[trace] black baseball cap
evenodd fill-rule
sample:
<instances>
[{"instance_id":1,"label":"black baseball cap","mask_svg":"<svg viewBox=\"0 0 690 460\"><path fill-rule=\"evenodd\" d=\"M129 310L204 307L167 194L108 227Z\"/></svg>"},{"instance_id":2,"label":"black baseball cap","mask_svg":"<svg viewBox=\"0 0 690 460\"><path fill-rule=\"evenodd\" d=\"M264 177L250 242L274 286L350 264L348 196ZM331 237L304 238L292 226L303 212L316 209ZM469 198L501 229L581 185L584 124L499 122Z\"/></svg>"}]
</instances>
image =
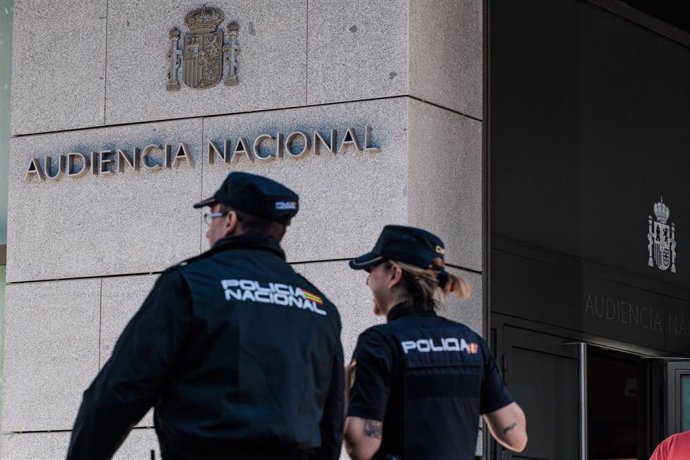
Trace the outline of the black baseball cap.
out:
<instances>
[{"instance_id":1,"label":"black baseball cap","mask_svg":"<svg viewBox=\"0 0 690 460\"><path fill-rule=\"evenodd\" d=\"M423 229L412 227L396 225L386 225L382 231L372 251L349 261L350 267L355 270L368 269L386 260L391 259L425 269L432 268L434 259L440 258L443 262L445 251L445 247L443 241L435 235Z\"/></svg>"},{"instance_id":2,"label":"black baseball cap","mask_svg":"<svg viewBox=\"0 0 690 460\"><path fill-rule=\"evenodd\" d=\"M288 225L292 217L297 214L299 207L299 198L297 194L283 185L271 179L261 176L243 172L231 172L213 196L195 204L193 208L200 208L222 203L238 211L244 212L250 215L282 223Z\"/></svg>"}]
</instances>

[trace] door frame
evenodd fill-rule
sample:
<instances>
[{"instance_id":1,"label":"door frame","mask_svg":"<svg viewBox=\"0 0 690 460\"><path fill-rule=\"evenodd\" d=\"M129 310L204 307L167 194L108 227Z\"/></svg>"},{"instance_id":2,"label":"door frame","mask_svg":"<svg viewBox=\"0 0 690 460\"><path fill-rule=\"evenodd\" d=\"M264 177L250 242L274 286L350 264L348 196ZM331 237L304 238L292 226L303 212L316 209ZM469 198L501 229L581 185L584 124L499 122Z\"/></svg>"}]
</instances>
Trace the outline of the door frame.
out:
<instances>
[{"instance_id":1,"label":"door frame","mask_svg":"<svg viewBox=\"0 0 690 460\"><path fill-rule=\"evenodd\" d=\"M498 347L495 348L497 361L501 367L502 376L506 384L510 387L515 365L511 361L511 353L519 349L527 350L574 361L577 367L577 381L572 383L577 385L579 395L574 402L577 406L578 419L577 428L577 443L579 451L578 459L586 458L587 447L586 416L586 404L584 413L581 401L586 399L586 385L582 386L582 382L586 382L586 367L583 375L582 370L582 350L585 350L585 367L586 365L586 345L566 340L560 336L546 333L543 331L518 327L507 322L495 336ZM491 439L488 458L507 460L513 458L512 452L500 446ZM582 429L583 425L585 429L583 433ZM495 450L495 456L491 455ZM516 401L519 405L521 401Z\"/></svg>"},{"instance_id":2,"label":"door frame","mask_svg":"<svg viewBox=\"0 0 690 460\"><path fill-rule=\"evenodd\" d=\"M681 381L684 376L690 377L690 359L688 358L681 360L674 358L670 358L666 363L666 371L665 406L666 410L665 425L665 436L667 436L683 431L682 422L682 412L680 408L683 401Z\"/></svg>"},{"instance_id":3,"label":"door frame","mask_svg":"<svg viewBox=\"0 0 690 460\"><path fill-rule=\"evenodd\" d=\"M599 349L617 352L650 361L647 367L647 377L649 385L645 401L650 418L643 441L651 449L666 436L666 432L671 426L667 416L661 415L660 410L668 412L668 397L671 383L667 373L662 370L668 360L683 361L685 371L682 375L690 375L690 361L681 356L670 356L666 351L647 348L581 332L527 320L500 313L491 313L490 340L491 346L503 373L507 359L506 356L510 343L506 340L505 333L506 328L523 330L527 334L536 334L550 336L573 348L571 353L577 353L581 344L585 344L584 350ZM491 456L497 447L487 431L484 441L487 458L505 458ZM580 423L580 445L582 445L582 433L587 433L587 425ZM586 374L579 370L580 382L584 378L586 383ZM587 416L586 411L580 406L580 417ZM586 400L586 384L585 391L580 393L579 398ZM510 363L508 363L507 382L510 378ZM678 410L677 418L681 416ZM583 364L580 359L579 364Z\"/></svg>"}]
</instances>

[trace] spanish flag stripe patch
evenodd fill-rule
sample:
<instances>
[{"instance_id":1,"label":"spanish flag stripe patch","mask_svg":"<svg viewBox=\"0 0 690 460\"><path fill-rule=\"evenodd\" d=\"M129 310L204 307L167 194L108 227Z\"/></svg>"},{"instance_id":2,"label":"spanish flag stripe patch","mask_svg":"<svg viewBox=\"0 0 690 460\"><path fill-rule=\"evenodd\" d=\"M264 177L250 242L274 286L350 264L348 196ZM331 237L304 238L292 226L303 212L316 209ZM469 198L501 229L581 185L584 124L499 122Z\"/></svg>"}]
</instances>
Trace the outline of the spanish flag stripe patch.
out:
<instances>
[{"instance_id":1,"label":"spanish flag stripe patch","mask_svg":"<svg viewBox=\"0 0 690 460\"><path fill-rule=\"evenodd\" d=\"M306 298L317 303L322 304L323 302L322 298L308 291L303 290L304 296Z\"/></svg>"}]
</instances>

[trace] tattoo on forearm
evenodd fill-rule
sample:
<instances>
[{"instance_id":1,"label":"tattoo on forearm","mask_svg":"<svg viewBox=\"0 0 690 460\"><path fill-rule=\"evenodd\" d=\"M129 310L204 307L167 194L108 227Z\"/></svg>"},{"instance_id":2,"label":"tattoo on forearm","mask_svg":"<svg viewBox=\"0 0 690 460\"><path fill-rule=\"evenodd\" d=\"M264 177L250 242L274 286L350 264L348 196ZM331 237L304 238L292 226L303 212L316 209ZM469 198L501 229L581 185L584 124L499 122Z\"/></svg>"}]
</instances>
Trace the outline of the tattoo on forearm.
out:
<instances>
[{"instance_id":1,"label":"tattoo on forearm","mask_svg":"<svg viewBox=\"0 0 690 460\"><path fill-rule=\"evenodd\" d=\"M364 436L372 438L382 438L382 422L373 420L365 420L364 429Z\"/></svg>"},{"instance_id":2,"label":"tattoo on forearm","mask_svg":"<svg viewBox=\"0 0 690 460\"><path fill-rule=\"evenodd\" d=\"M517 427L517 422L514 422L509 426L502 429L503 433L506 434L510 431Z\"/></svg>"}]
</instances>

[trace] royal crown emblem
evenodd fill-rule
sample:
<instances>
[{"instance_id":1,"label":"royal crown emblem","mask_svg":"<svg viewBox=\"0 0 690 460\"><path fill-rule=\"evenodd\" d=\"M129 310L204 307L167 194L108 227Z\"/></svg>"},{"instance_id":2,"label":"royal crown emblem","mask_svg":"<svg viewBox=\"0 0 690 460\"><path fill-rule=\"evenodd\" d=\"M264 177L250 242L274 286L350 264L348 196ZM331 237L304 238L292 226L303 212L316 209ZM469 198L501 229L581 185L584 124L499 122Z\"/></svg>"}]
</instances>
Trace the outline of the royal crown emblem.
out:
<instances>
[{"instance_id":1,"label":"royal crown emblem","mask_svg":"<svg viewBox=\"0 0 690 460\"><path fill-rule=\"evenodd\" d=\"M676 273L676 256L675 223L668 223L670 215L670 208L664 203L662 198L652 206L655 218L654 220L651 215L647 218L649 223L648 230L648 266L653 268L655 264L660 269L666 271L670 266L671 272Z\"/></svg>"},{"instance_id":2,"label":"royal crown emblem","mask_svg":"<svg viewBox=\"0 0 690 460\"><path fill-rule=\"evenodd\" d=\"M189 12L184 20L191 32L181 35L179 28L173 28L169 33L168 68L168 78L166 87L167 91L176 91L180 89L180 83L178 77L180 66L182 71L182 79L186 85L192 88L207 88L215 86L223 79L226 86L234 86L239 83L238 74L238 56L240 51L238 43L238 35L239 27L236 22L229 22L226 27L227 31L227 41L223 30L218 30L218 26L224 21L224 14L219 8L203 6ZM181 38L183 46L181 50L178 46Z\"/></svg>"}]
</instances>

